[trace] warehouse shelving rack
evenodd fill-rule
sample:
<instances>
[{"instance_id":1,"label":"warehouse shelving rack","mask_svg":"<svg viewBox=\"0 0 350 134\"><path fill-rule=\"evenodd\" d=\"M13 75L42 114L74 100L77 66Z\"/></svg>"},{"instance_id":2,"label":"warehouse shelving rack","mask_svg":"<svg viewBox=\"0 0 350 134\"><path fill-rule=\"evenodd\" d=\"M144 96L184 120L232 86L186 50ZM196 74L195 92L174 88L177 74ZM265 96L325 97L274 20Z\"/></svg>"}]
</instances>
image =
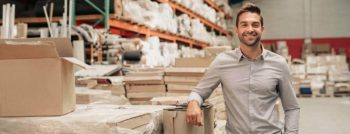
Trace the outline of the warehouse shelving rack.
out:
<instances>
[{"instance_id":1,"label":"warehouse shelving rack","mask_svg":"<svg viewBox=\"0 0 350 134\"><path fill-rule=\"evenodd\" d=\"M148 28L148 27L141 24L138 24L134 22L126 20L111 18L115 16L109 12L110 0L105 0L105 9L103 10L94 5L90 0L84 0L88 3L98 11L101 15L81 15L75 16L75 0L71 0L72 8L71 7L72 12L70 16L70 20L75 23L69 26L75 25L77 21L79 23L84 22L91 22L95 21L96 25L104 20L105 33L119 34L124 31L132 32L145 37L158 36L160 39L172 42L180 42L191 47L204 48L210 45L209 44L192 38L183 36L178 34L174 34L163 30L155 29ZM179 4L172 0L155 0L161 3L168 3L174 10L179 11L188 15L192 18L197 18L207 27L213 30L222 35L231 36L231 32L225 30L202 16L187 8ZM37 17L33 18L17 18L15 23L46 23L46 19L43 17ZM210 0L204 0L204 2L219 12L224 12L223 10ZM97 52L99 53L97 58L99 63L101 63L102 57L102 52ZM51 22L57 22L63 17L53 17ZM226 12L224 16L228 16ZM102 49L98 49L98 51L102 51ZM90 51L94 51L91 48Z\"/></svg>"},{"instance_id":2,"label":"warehouse shelving rack","mask_svg":"<svg viewBox=\"0 0 350 134\"><path fill-rule=\"evenodd\" d=\"M172 0L157 0L162 3L167 3L174 9L183 13L187 14L189 17L194 18L198 18L202 24L203 23L206 26L222 34L227 36L230 35L230 32L227 31L217 25L200 15L192 11L192 10L185 7L180 4L177 3ZM219 11L223 12L222 8L221 10L218 10L219 8L217 5L210 0L205 0L207 4L208 3L211 3L207 5L209 5L215 9Z\"/></svg>"}]
</instances>

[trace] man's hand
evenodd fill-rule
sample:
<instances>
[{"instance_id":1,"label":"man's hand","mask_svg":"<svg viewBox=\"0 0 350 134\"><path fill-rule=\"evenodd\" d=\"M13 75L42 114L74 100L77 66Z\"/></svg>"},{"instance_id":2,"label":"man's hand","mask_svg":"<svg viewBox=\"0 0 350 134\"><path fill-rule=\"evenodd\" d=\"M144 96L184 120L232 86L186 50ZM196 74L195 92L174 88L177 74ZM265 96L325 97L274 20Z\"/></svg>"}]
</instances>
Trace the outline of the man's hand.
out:
<instances>
[{"instance_id":1,"label":"man's hand","mask_svg":"<svg viewBox=\"0 0 350 134\"><path fill-rule=\"evenodd\" d=\"M187 116L186 119L187 123L198 126L202 126L204 123L203 124L203 119L201 110L199 106L199 103L195 100L193 100L188 103L188 105L186 115Z\"/></svg>"}]
</instances>

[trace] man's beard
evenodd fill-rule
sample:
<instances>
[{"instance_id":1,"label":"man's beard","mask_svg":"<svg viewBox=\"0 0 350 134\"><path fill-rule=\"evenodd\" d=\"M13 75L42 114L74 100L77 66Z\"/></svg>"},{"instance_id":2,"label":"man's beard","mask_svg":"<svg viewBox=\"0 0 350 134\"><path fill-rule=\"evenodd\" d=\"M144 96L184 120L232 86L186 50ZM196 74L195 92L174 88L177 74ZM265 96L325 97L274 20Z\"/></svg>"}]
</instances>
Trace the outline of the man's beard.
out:
<instances>
[{"instance_id":1,"label":"man's beard","mask_svg":"<svg viewBox=\"0 0 350 134\"><path fill-rule=\"evenodd\" d=\"M255 40L251 43L250 43L244 39L244 36L248 35L246 34L248 33L244 33L240 36L239 37L240 42L246 45L247 46L253 47L254 46L258 45L261 39L261 36L257 36ZM257 34L258 33L254 32L250 34L257 35Z\"/></svg>"}]
</instances>

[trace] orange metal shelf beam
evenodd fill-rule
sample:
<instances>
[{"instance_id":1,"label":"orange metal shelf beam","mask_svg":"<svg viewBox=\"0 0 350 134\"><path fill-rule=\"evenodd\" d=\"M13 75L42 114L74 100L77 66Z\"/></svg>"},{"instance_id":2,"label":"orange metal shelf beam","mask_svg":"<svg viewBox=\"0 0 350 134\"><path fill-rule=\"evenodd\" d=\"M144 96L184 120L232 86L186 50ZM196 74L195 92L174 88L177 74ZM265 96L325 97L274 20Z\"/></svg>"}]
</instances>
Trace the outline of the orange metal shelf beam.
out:
<instances>
[{"instance_id":1,"label":"orange metal shelf beam","mask_svg":"<svg viewBox=\"0 0 350 134\"><path fill-rule=\"evenodd\" d=\"M193 18L198 18L204 25L208 26L221 33L226 35L230 35L231 34L227 31L226 31L220 27L215 24L211 22L207 19L200 15L185 7L180 4L177 3L171 0L158 0L159 2L166 3L166 2L169 3L170 6L176 10L180 11L188 15Z\"/></svg>"},{"instance_id":2,"label":"orange metal shelf beam","mask_svg":"<svg viewBox=\"0 0 350 134\"><path fill-rule=\"evenodd\" d=\"M199 41L192 39L179 35L165 32L156 30L153 30L145 26L141 25L133 24L119 20L110 20L109 23L111 28L116 28L134 32L145 35L147 37L153 36L157 36L163 39L175 42L179 42L178 41L188 44L190 46L197 46L203 48L208 46L208 44L204 42Z\"/></svg>"}]
</instances>

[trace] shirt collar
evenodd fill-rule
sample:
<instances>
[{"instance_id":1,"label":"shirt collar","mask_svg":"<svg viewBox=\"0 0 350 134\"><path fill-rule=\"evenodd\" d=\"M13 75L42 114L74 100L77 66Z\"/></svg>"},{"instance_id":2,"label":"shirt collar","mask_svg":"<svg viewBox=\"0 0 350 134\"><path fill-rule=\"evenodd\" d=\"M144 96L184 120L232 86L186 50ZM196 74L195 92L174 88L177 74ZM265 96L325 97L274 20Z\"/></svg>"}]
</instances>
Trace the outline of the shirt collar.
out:
<instances>
[{"instance_id":1,"label":"shirt collar","mask_svg":"<svg viewBox=\"0 0 350 134\"><path fill-rule=\"evenodd\" d=\"M263 44L260 45L262 49L262 53L261 54L257 59L258 60L265 60L267 55L267 50L264 49ZM242 52L240 48L239 49L238 47L237 52L239 59L239 61L242 61L244 59L248 59Z\"/></svg>"}]
</instances>

